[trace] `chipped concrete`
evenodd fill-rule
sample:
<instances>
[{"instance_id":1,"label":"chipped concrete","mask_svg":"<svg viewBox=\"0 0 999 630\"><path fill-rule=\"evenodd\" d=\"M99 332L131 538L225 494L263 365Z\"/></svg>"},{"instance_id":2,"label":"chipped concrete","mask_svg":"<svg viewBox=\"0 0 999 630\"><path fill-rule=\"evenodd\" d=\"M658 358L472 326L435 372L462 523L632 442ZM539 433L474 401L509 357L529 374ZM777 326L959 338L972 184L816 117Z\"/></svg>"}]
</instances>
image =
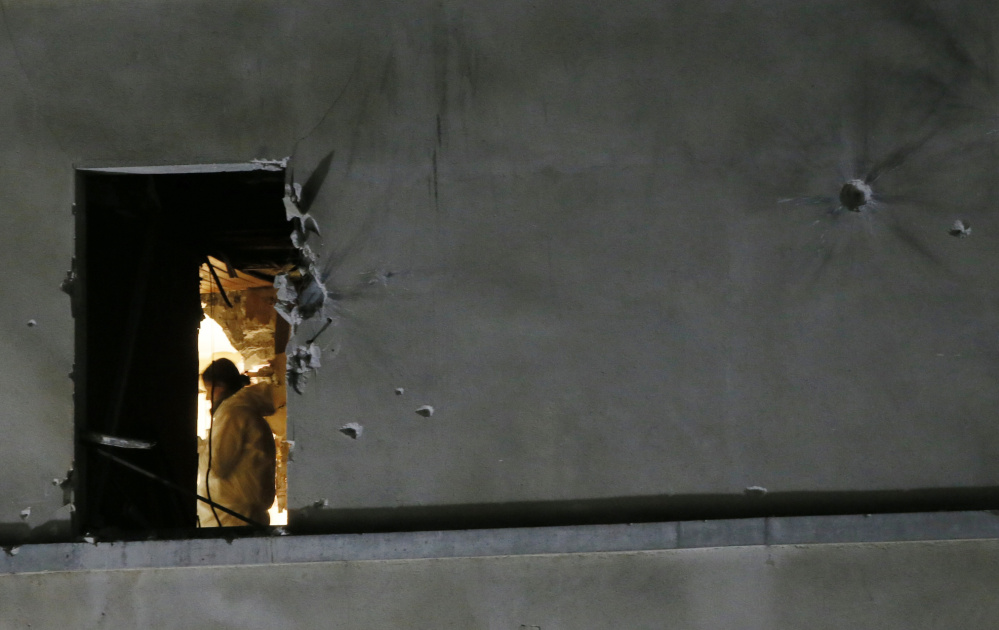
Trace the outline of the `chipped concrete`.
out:
<instances>
[{"instance_id":1,"label":"chipped concrete","mask_svg":"<svg viewBox=\"0 0 999 630\"><path fill-rule=\"evenodd\" d=\"M320 368L322 351L320 347L314 343L290 348L287 353L287 381L297 393L302 394L310 375Z\"/></svg>"}]
</instances>

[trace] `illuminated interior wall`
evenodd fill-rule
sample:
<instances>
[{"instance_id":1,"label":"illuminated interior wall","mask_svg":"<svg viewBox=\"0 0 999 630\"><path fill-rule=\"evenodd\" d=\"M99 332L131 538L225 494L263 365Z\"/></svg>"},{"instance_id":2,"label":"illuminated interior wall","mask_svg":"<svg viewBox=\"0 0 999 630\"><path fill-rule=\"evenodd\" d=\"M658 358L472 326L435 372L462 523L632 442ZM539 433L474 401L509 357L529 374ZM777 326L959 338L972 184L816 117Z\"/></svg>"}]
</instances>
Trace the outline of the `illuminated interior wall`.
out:
<instances>
[{"instance_id":1,"label":"illuminated interior wall","mask_svg":"<svg viewBox=\"0 0 999 630\"><path fill-rule=\"evenodd\" d=\"M275 503L270 512L270 524L275 526L287 524L287 464L289 447L287 441L287 407L284 372L285 362L284 352L276 353L276 330L280 325L273 307L274 288L259 287L242 291L226 292L232 307L226 305L217 291L202 295L205 317L199 330L199 373L203 373L211 362L220 358L230 359L241 372L251 377L251 384L266 383L273 385L276 413L265 417L274 434L277 454ZM208 431L211 420L211 405L201 381L199 392L198 434L201 439L208 439Z\"/></svg>"}]
</instances>

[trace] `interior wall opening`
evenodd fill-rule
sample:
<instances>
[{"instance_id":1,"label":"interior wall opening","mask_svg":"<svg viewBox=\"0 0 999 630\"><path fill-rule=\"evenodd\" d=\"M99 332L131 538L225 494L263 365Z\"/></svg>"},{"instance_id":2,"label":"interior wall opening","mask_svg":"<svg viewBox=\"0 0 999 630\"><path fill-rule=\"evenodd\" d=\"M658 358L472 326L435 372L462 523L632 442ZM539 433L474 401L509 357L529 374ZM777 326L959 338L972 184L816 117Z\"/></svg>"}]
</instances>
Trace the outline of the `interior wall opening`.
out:
<instances>
[{"instance_id":1,"label":"interior wall opening","mask_svg":"<svg viewBox=\"0 0 999 630\"><path fill-rule=\"evenodd\" d=\"M223 261L210 257L200 268L200 294L204 318L199 329L199 374L203 373L214 360L222 358L232 361L240 372L248 377L251 385L268 387L275 412L265 417L273 435L275 444L275 500L268 510L270 526L286 525L288 520L287 503L287 465L288 455L286 401L286 356L284 350L290 332L287 322L277 315L274 306L277 300L272 281L235 270L231 278ZM199 381L198 432L199 453L205 449L211 432L211 397L203 381ZM199 518L199 527L221 526L212 513L207 523ZM198 487L204 485L199 478Z\"/></svg>"}]
</instances>

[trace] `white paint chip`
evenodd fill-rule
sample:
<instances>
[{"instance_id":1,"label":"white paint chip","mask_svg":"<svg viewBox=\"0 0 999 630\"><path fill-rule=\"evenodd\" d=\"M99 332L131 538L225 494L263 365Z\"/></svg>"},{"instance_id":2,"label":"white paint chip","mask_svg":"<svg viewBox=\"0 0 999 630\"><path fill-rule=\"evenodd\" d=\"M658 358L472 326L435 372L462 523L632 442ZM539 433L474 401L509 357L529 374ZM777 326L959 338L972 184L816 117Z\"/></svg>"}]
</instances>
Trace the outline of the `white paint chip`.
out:
<instances>
[{"instance_id":1,"label":"white paint chip","mask_svg":"<svg viewBox=\"0 0 999 630\"><path fill-rule=\"evenodd\" d=\"M415 410L415 413L424 417L431 417L434 413L434 407L429 405L424 405Z\"/></svg>"},{"instance_id":2,"label":"white paint chip","mask_svg":"<svg viewBox=\"0 0 999 630\"><path fill-rule=\"evenodd\" d=\"M329 503L328 499L324 498L318 500L313 503L313 507L318 509L327 508L329 507Z\"/></svg>"},{"instance_id":3,"label":"white paint chip","mask_svg":"<svg viewBox=\"0 0 999 630\"><path fill-rule=\"evenodd\" d=\"M750 486L745 489L745 494L750 495L761 496L767 494L768 490L764 487L760 486Z\"/></svg>"},{"instance_id":4,"label":"white paint chip","mask_svg":"<svg viewBox=\"0 0 999 630\"><path fill-rule=\"evenodd\" d=\"M286 157L281 159L255 159L251 160L251 164L256 165L262 170L278 172L286 168L290 157Z\"/></svg>"}]
</instances>

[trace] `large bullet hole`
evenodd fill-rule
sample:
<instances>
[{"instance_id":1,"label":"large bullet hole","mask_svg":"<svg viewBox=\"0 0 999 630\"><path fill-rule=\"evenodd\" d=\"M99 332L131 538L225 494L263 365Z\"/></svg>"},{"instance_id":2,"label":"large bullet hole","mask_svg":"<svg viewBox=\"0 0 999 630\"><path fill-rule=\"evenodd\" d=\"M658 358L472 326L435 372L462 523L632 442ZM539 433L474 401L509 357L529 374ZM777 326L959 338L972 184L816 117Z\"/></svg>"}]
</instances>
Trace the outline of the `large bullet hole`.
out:
<instances>
[{"instance_id":1,"label":"large bullet hole","mask_svg":"<svg viewBox=\"0 0 999 630\"><path fill-rule=\"evenodd\" d=\"M873 193L871 188L865 181L858 179L852 179L844 184L840 190L839 197L841 205L847 209L854 212L860 212L860 209L871 201Z\"/></svg>"}]
</instances>

